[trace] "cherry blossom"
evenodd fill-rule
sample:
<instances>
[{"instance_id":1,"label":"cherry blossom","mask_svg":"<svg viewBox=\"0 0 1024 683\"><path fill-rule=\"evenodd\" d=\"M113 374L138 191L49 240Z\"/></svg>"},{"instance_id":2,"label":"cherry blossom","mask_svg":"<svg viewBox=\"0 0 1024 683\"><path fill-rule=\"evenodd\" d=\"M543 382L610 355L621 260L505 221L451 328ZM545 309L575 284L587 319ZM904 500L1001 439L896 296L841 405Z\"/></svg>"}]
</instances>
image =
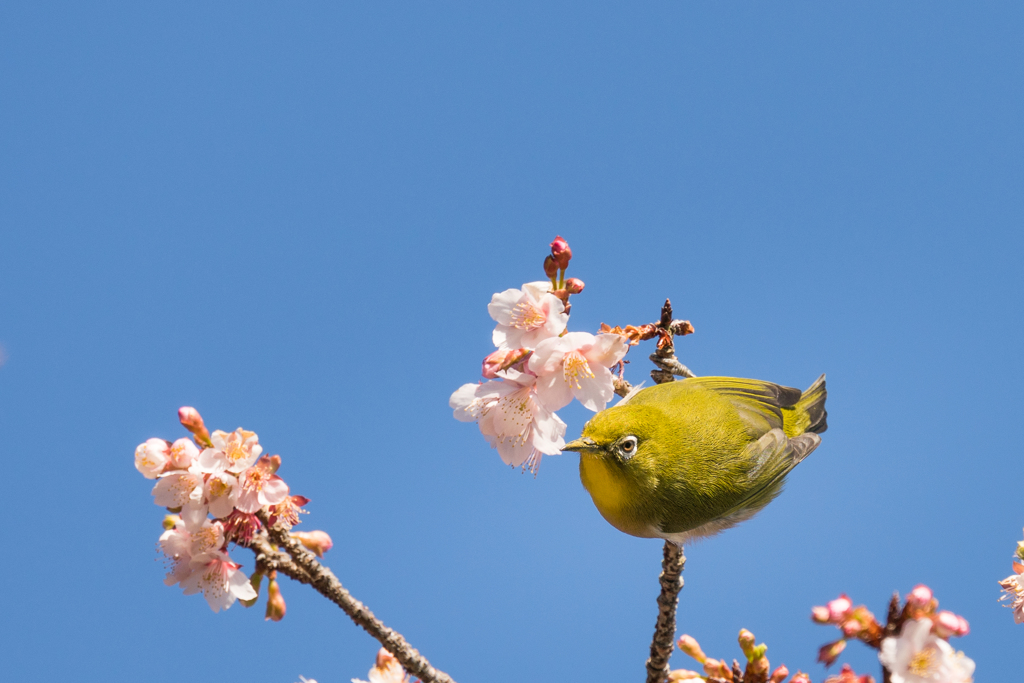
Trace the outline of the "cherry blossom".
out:
<instances>
[{"instance_id":1,"label":"cherry blossom","mask_svg":"<svg viewBox=\"0 0 1024 683\"><path fill-rule=\"evenodd\" d=\"M408 674L394 656L384 648L380 648L376 658L375 666L371 668L368 674L369 683L406 683L408 680ZM352 679L352 683L368 683L359 679Z\"/></svg>"},{"instance_id":2,"label":"cherry blossom","mask_svg":"<svg viewBox=\"0 0 1024 683\"><path fill-rule=\"evenodd\" d=\"M234 563L226 553L218 551L192 558L190 565L192 573L180 582L186 596L202 592L212 610L217 613L222 609L227 609L236 599L252 600L258 597L247 576L239 570L241 565Z\"/></svg>"},{"instance_id":3,"label":"cherry blossom","mask_svg":"<svg viewBox=\"0 0 1024 683\"><path fill-rule=\"evenodd\" d=\"M214 431L211 437L212 447L204 449L199 456L198 464L203 472L210 473L228 472L237 474L250 467L259 457L262 452L262 448L258 443L258 436L253 432L239 428L230 434L219 430Z\"/></svg>"},{"instance_id":4,"label":"cherry blossom","mask_svg":"<svg viewBox=\"0 0 1024 683\"><path fill-rule=\"evenodd\" d=\"M276 505L283 502L288 496L288 486L281 478L274 473L277 468L272 459L263 457L257 463L240 474L241 492L235 505L238 510L249 513L255 513L263 507L269 505Z\"/></svg>"},{"instance_id":5,"label":"cherry blossom","mask_svg":"<svg viewBox=\"0 0 1024 683\"><path fill-rule=\"evenodd\" d=\"M199 454L199 450L191 439L186 438L182 438L175 441L171 446L169 452L169 460L172 467L178 469L188 469Z\"/></svg>"},{"instance_id":6,"label":"cherry blossom","mask_svg":"<svg viewBox=\"0 0 1024 683\"><path fill-rule=\"evenodd\" d=\"M1024 623L1024 575L1016 573L999 582L999 583L1006 595L1000 596L1000 600L1009 600L1008 606L1013 609L1014 619L1017 624Z\"/></svg>"},{"instance_id":7,"label":"cherry blossom","mask_svg":"<svg viewBox=\"0 0 1024 683\"><path fill-rule=\"evenodd\" d=\"M483 436L496 449L504 462L514 467L523 466L535 472L543 455L558 454L565 443L563 438L567 425L539 400L536 391L536 378L530 375L509 371L504 381L489 381L480 385L465 384L452 394L449 404L454 410L454 418L464 422L477 422Z\"/></svg>"},{"instance_id":8,"label":"cherry blossom","mask_svg":"<svg viewBox=\"0 0 1024 683\"><path fill-rule=\"evenodd\" d=\"M162 475L152 491L155 504L169 508L181 508L190 503L198 505L202 504L203 480L199 474L188 471L177 470Z\"/></svg>"},{"instance_id":9,"label":"cherry blossom","mask_svg":"<svg viewBox=\"0 0 1024 683\"><path fill-rule=\"evenodd\" d=\"M208 506L209 514L216 518L224 518L231 514L241 494L241 487L237 478L230 474L222 473L208 475L204 485L204 502Z\"/></svg>"},{"instance_id":10,"label":"cherry blossom","mask_svg":"<svg viewBox=\"0 0 1024 683\"><path fill-rule=\"evenodd\" d=\"M500 349L535 348L538 343L548 338L555 337L564 331L569 317L564 311L565 307L562 301L550 293L552 287L550 282L544 281L524 284L522 289L509 289L493 295L487 311L498 324L491 335L494 345Z\"/></svg>"},{"instance_id":11,"label":"cherry blossom","mask_svg":"<svg viewBox=\"0 0 1024 683\"><path fill-rule=\"evenodd\" d=\"M574 396L589 410L602 411L614 395L613 375L608 368L620 361L628 350L628 344L624 338L615 334L604 334L594 335L582 332L572 332L560 337L546 339L538 344L528 363L529 371L538 375L537 394L546 407L552 410L558 410L571 402Z\"/></svg>"},{"instance_id":12,"label":"cherry blossom","mask_svg":"<svg viewBox=\"0 0 1024 683\"><path fill-rule=\"evenodd\" d=\"M168 444L164 439L151 438L138 446L135 452L135 467L146 479L156 479L164 469L169 459Z\"/></svg>"},{"instance_id":13,"label":"cherry blossom","mask_svg":"<svg viewBox=\"0 0 1024 683\"><path fill-rule=\"evenodd\" d=\"M956 652L948 642L932 633L933 623L929 618L905 621L898 637L889 636L882 641L878 660L891 672L891 683L971 683L975 663L961 652Z\"/></svg>"},{"instance_id":14,"label":"cherry blossom","mask_svg":"<svg viewBox=\"0 0 1024 683\"><path fill-rule=\"evenodd\" d=\"M171 564L171 568L164 580L165 584L169 586L179 583L192 574L191 561L191 536L180 522L172 528L167 530L160 536L159 541L160 548Z\"/></svg>"}]
</instances>

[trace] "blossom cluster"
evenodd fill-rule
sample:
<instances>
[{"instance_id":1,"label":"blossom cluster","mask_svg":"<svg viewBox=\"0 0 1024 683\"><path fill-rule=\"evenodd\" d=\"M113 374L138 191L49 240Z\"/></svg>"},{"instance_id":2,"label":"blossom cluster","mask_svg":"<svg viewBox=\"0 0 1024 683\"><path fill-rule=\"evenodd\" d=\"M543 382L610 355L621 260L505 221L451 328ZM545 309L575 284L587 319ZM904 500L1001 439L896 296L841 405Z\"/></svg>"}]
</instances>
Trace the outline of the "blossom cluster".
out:
<instances>
[{"instance_id":1,"label":"blossom cluster","mask_svg":"<svg viewBox=\"0 0 1024 683\"><path fill-rule=\"evenodd\" d=\"M826 605L812 608L812 620L817 623L836 626L843 634L840 639L822 646L819 652L819 660L827 666L832 665L845 648L848 639L858 640L879 651L879 661L888 672L891 683L971 683L975 665L973 661L950 645L948 638L967 635L970 630L968 622L961 616L947 610L938 610L938 601L929 587L922 584L917 586L907 595L901 608L897 594L891 603L887 623L883 626L864 605L855 606L845 593Z\"/></svg>"},{"instance_id":2,"label":"blossom cluster","mask_svg":"<svg viewBox=\"0 0 1024 683\"><path fill-rule=\"evenodd\" d=\"M179 420L192 434L192 438L180 438L173 442L151 437L135 450L135 468L145 477L156 481L152 491L154 503L169 510L159 544L170 565L164 582L168 585L180 585L186 595L202 592L214 612L230 607L236 599L250 603L257 599L261 576L248 577L227 553L228 544L248 545L264 523L256 513L263 512L269 524L279 523L289 529L298 522L302 506L309 502L306 497L290 495L289 487L276 473L281 463L281 457L264 455L257 434L240 428L230 433L217 430L210 435L196 409L184 407L179 410ZM267 619L278 620L284 616L285 608L275 576L271 571L269 577ZM293 535L305 546L320 555L330 547L330 539L323 531Z\"/></svg>"},{"instance_id":3,"label":"blossom cluster","mask_svg":"<svg viewBox=\"0 0 1024 683\"><path fill-rule=\"evenodd\" d=\"M389 651L382 647L377 654L374 666L368 671L368 682L353 678L351 683L418 683L418 679L411 678L395 657Z\"/></svg>"},{"instance_id":4,"label":"blossom cluster","mask_svg":"<svg viewBox=\"0 0 1024 683\"><path fill-rule=\"evenodd\" d=\"M1014 619L1016 624L1024 623L1024 563L1024 541L1019 541L1012 564L1013 574L999 582L1004 594L999 599L1008 601L1007 606L1013 610Z\"/></svg>"},{"instance_id":5,"label":"blossom cluster","mask_svg":"<svg viewBox=\"0 0 1024 683\"><path fill-rule=\"evenodd\" d=\"M679 638L677 644L681 651L693 658L702 665L702 672L684 669L671 670L668 680L673 683L685 681L706 681L710 683L732 683L736 680L741 680L747 683L783 683L789 676L789 669L783 664L773 670L766 655L767 644L757 644L754 634L745 628L740 630L738 640L742 652L746 660L745 668L741 670L738 662L734 659L731 666L723 659L714 659L705 655L696 639L689 635L684 635ZM798 672L789 679L789 683L810 683L810 679L804 673ZM873 683L869 676L863 681L855 680L851 683ZM826 683L839 683L830 679Z\"/></svg>"},{"instance_id":6,"label":"blossom cluster","mask_svg":"<svg viewBox=\"0 0 1024 683\"><path fill-rule=\"evenodd\" d=\"M484 359L481 369L485 382L463 385L451 395L450 405L457 420L477 423L483 435L507 465L526 467L535 473L543 455L559 454L564 444L565 424L555 413L576 398L590 411L602 411L614 395L614 375L610 369L621 362L629 347L629 338L614 332L591 333L567 331L570 307L569 296L583 291L584 283L576 278L565 279L565 272L572 257L571 249L564 239L557 237L551 244L551 253L544 259L544 270L549 280L529 283L493 295L487 311L496 323L491 339L498 349Z\"/></svg>"}]
</instances>

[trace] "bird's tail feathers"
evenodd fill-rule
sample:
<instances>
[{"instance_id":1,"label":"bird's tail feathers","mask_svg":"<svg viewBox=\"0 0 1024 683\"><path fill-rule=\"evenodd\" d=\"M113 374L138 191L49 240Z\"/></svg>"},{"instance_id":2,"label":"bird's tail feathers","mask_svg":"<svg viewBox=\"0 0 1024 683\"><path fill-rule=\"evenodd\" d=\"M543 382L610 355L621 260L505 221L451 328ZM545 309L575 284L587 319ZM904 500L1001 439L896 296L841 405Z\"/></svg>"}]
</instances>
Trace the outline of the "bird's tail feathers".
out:
<instances>
[{"instance_id":1,"label":"bird's tail feathers","mask_svg":"<svg viewBox=\"0 0 1024 683\"><path fill-rule=\"evenodd\" d=\"M827 395L824 373L807 389L803 391L800 398L792 408L792 412L784 416L786 434L792 438L806 433L821 434L827 430L827 413L825 407ZM809 453L813 446L806 452Z\"/></svg>"}]
</instances>

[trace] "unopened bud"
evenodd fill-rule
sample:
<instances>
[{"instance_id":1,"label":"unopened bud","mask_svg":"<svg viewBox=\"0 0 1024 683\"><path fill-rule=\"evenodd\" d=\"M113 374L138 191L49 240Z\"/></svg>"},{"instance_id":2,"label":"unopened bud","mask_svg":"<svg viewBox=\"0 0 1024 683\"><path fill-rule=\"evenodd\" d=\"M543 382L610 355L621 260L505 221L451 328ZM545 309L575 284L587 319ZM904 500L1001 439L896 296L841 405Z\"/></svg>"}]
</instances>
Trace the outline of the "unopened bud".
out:
<instances>
[{"instance_id":1,"label":"unopened bud","mask_svg":"<svg viewBox=\"0 0 1024 683\"><path fill-rule=\"evenodd\" d=\"M186 438L182 438L175 441L170 448L169 453L169 460L172 467L178 469L188 469L199 454L199 450L191 439Z\"/></svg>"},{"instance_id":2,"label":"unopened bud","mask_svg":"<svg viewBox=\"0 0 1024 683\"><path fill-rule=\"evenodd\" d=\"M846 646L846 639L841 639L832 643L828 643L819 649L818 660L827 666L831 666L843 651Z\"/></svg>"},{"instance_id":3,"label":"unopened bud","mask_svg":"<svg viewBox=\"0 0 1024 683\"><path fill-rule=\"evenodd\" d=\"M558 266L551 254L545 257L543 266L545 274L549 279L553 279L557 277L558 270Z\"/></svg>"},{"instance_id":4,"label":"unopened bud","mask_svg":"<svg viewBox=\"0 0 1024 683\"><path fill-rule=\"evenodd\" d=\"M919 584L913 588L906 598L906 602L916 607L925 608L929 606L933 598L933 592L929 587L923 584Z\"/></svg>"},{"instance_id":5,"label":"unopened bud","mask_svg":"<svg viewBox=\"0 0 1024 683\"><path fill-rule=\"evenodd\" d=\"M788 669L785 665L781 665L772 672L769 678L769 683L782 683L788 677L789 673Z\"/></svg>"},{"instance_id":6,"label":"unopened bud","mask_svg":"<svg viewBox=\"0 0 1024 683\"><path fill-rule=\"evenodd\" d=\"M701 673L689 670L681 669L670 671L668 679L671 683L675 683L681 681L688 681L703 680L704 677Z\"/></svg>"},{"instance_id":7,"label":"unopened bud","mask_svg":"<svg viewBox=\"0 0 1024 683\"><path fill-rule=\"evenodd\" d=\"M812 607L812 621L819 624L827 624L830 620L830 612L828 608L823 606Z\"/></svg>"},{"instance_id":8,"label":"unopened bud","mask_svg":"<svg viewBox=\"0 0 1024 683\"><path fill-rule=\"evenodd\" d=\"M753 657L753 653L756 639L753 633L746 629L741 629L739 633L738 640L741 649L749 661Z\"/></svg>"},{"instance_id":9,"label":"unopened bud","mask_svg":"<svg viewBox=\"0 0 1024 683\"><path fill-rule=\"evenodd\" d=\"M677 644L681 651L698 661L698 662L703 663L708 659L701 649L697 641L691 636L684 634L679 639Z\"/></svg>"},{"instance_id":10,"label":"unopened bud","mask_svg":"<svg viewBox=\"0 0 1024 683\"><path fill-rule=\"evenodd\" d=\"M520 349L500 349L493 352L486 357L482 364L482 377L489 379L493 379L497 377L499 372L507 370L513 366L527 359L532 353L531 349L522 348Z\"/></svg>"},{"instance_id":11,"label":"unopened bud","mask_svg":"<svg viewBox=\"0 0 1024 683\"><path fill-rule=\"evenodd\" d=\"M811 683L811 680L808 674L798 671L792 678L789 683Z\"/></svg>"},{"instance_id":12,"label":"unopened bud","mask_svg":"<svg viewBox=\"0 0 1024 683\"><path fill-rule=\"evenodd\" d=\"M264 620L279 621L284 618L286 611L286 605L280 590L278 581L274 578L270 578L268 583L267 602L267 606Z\"/></svg>"},{"instance_id":13,"label":"unopened bud","mask_svg":"<svg viewBox=\"0 0 1024 683\"><path fill-rule=\"evenodd\" d=\"M327 532L319 530L305 532L292 532L290 535L298 541L307 549L322 558L324 554L332 548L333 544L332 540Z\"/></svg>"},{"instance_id":14,"label":"unopened bud","mask_svg":"<svg viewBox=\"0 0 1024 683\"><path fill-rule=\"evenodd\" d=\"M572 252L567 242L561 236L557 236L555 240L551 243L551 255L557 267L564 271L567 267L572 257Z\"/></svg>"},{"instance_id":15,"label":"unopened bud","mask_svg":"<svg viewBox=\"0 0 1024 683\"><path fill-rule=\"evenodd\" d=\"M565 282L565 290L570 294L577 294L583 291L585 286L583 281L577 278L568 278Z\"/></svg>"},{"instance_id":16,"label":"unopened bud","mask_svg":"<svg viewBox=\"0 0 1024 683\"><path fill-rule=\"evenodd\" d=\"M854 637L863 630L863 626L856 620L851 619L844 621L841 628L845 637Z\"/></svg>"},{"instance_id":17,"label":"unopened bud","mask_svg":"<svg viewBox=\"0 0 1024 683\"><path fill-rule=\"evenodd\" d=\"M197 441L202 445L208 447L212 446L209 433L205 426L202 418L196 409L192 407L181 407L178 412L180 422L188 431L192 433Z\"/></svg>"},{"instance_id":18,"label":"unopened bud","mask_svg":"<svg viewBox=\"0 0 1024 683\"><path fill-rule=\"evenodd\" d=\"M163 530L170 530L176 527L182 521L180 515L169 514L165 516L162 524Z\"/></svg>"},{"instance_id":19,"label":"unopened bud","mask_svg":"<svg viewBox=\"0 0 1024 683\"><path fill-rule=\"evenodd\" d=\"M828 603L827 607L829 611L829 621L838 624L845 618L852 608L852 601L845 594L841 594L840 597Z\"/></svg>"},{"instance_id":20,"label":"unopened bud","mask_svg":"<svg viewBox=\"0 0 1024 683\"><path fill-rule=\"evenodd\" d=\"M943 610L933 617L933 630L936 635L942 638L948 638L952 636L961 636L966 635L969 631L969 627L965 619L948 610Z\"/></svg>"},{"instance_id":21,"label":"unopened bud","mask_svg":"<svg viewBox=\"0 0 1024 683\"><path fill-rule=\"evenodd\" d=\"M724 660L709 659L703 661L703 667L705 672L708 676L731 681L732 675L731 669Z\"/></svg>"}]
</instances>

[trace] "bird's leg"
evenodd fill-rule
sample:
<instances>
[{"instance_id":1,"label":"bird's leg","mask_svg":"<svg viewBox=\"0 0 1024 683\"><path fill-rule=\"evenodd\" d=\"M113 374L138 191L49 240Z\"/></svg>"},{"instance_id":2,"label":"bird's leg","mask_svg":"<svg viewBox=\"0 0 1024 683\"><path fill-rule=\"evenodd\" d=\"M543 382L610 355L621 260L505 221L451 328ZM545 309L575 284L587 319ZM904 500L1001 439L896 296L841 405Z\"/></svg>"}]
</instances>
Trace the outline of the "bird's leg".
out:
<instances>
[{"instance_id":1,"label":"bird's leg","mask_svg":"<svg viewBox=\"0 0 1024 683\"><path fill-rule=\"evenodd\" d=\"M683 585L682 573L685 562L682 546L666 540L663 551L662 571L659 578L661 589L657 602L659 608L654 635L650 650L650 656L646 663L647 675L646 683L665 683L669 674L669 659L673 650L676 625L676 612L678 601L678 595Z\"/></svg>"}]
</instances>

